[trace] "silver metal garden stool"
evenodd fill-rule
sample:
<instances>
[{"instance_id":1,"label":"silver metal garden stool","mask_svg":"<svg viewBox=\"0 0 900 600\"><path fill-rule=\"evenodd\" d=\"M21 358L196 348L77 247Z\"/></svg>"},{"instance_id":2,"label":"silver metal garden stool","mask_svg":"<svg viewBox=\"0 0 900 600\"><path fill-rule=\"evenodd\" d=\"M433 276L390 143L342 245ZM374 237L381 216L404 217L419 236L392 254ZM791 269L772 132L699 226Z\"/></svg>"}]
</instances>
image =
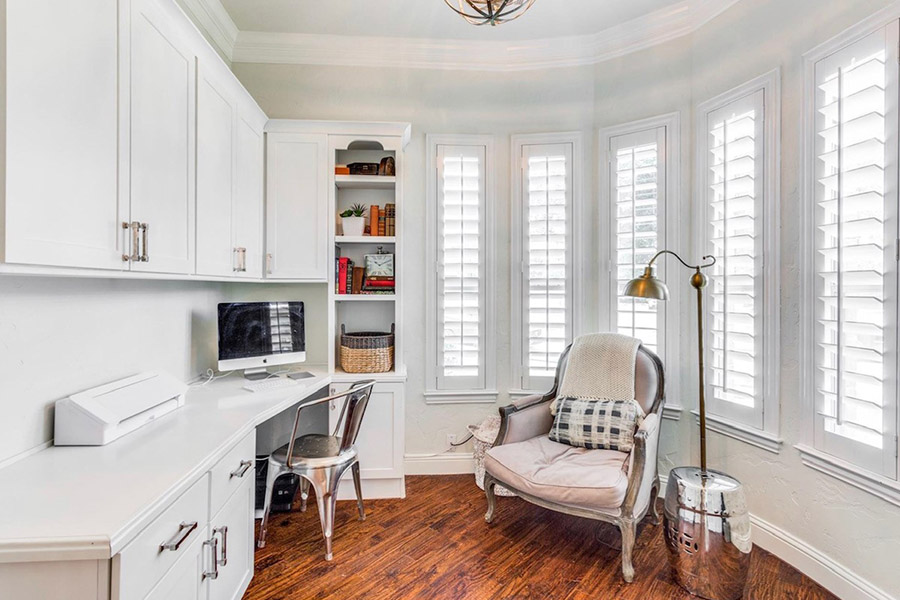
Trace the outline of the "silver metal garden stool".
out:
<instances>
[{"instance_id":1,"label":"silver metal garden stool","mask_svg":"<svg viewBox=\"0 0 900 600\"><path fill-rule=\"evenodd\" d=\"M279 475L292 472L301 478L301 511L305 511L310 484L315 494L326 548L325 560L332 560L332 536L338 483L346 470L351 467L357 501L360 521L365 519L359 470L358 453L355 443L375 381L365 380L354 383L347 391L309 402L298 407L289 443L279 448L269 457L266 486L265 506L256 547L264 548L274 484ZM297 437L301 411L312 406L334 401L344 398L342 409L332 435L310 434Z\"/></svg>"}]
</instances>

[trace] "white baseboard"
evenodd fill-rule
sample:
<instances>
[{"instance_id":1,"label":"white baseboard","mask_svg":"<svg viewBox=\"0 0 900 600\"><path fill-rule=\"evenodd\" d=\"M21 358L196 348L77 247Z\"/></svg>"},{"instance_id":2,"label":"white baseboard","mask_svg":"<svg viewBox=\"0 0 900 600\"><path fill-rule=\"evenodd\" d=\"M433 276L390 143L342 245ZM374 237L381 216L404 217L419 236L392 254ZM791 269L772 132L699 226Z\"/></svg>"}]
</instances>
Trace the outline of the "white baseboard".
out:
<instances>
[{"instance_id":1,"label":"white baseboard","mask_svg":"<svg viewBox=\"0 0 900 600\"><path fill-rule=\"evenodd\" d=\"M755 545L769 552L812 579L843 600L898 600L892 596L837 562L822 552L783 529L756 516L751 513L752 540ZM660 497L665 498L667 478L661 477L661 486Z\"/></svg>"},{"instance_id":2,"label":"white baseboard","mask_svg":"<svg viewBox=\"0 0 900 600\"><path fill-rule=\"evenodd\" d=\"M445 453L440 455L418 454L406 454L404 462L406 475L437 475L460 474L474 474L474 461L472 453Z\"/></svg>"}]
</instances>

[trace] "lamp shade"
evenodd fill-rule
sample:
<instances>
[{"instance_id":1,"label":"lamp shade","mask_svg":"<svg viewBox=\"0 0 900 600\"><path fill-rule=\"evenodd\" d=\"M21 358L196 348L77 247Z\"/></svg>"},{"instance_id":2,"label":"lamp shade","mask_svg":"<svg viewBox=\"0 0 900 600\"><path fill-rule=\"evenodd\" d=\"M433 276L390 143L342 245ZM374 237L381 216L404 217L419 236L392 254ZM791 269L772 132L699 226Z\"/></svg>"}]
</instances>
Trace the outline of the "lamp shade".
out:
<instances>
[{"instance_id":1,"label":"lamp shade","mask_svg":"<svg viewBox=\"0 0 900 600\"><path fill-rule=\"evenodd\" d=\"M643 275L628 282L624 289L623 295L630 297L645 298L666 301L669 297L668 288L664 282L656 277L655 269L652 265L645 268Z\"/></svg>"}]
</instances>

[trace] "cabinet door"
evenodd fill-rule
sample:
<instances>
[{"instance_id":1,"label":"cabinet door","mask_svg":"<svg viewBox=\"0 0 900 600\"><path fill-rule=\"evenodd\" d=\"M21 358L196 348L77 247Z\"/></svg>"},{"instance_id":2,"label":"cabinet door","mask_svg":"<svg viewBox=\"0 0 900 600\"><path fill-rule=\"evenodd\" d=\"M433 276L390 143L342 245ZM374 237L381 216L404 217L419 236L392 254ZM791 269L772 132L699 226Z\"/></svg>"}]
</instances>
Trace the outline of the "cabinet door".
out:
<instances>
[{"instance_id":1,"label":"cabinet door","mask_svg":"<svg viewBox=\"0 0 900 600\"><path fill-rule=\"evenodd\" d=\"M240 487L211 521L211 534L218 538L220 564L217 578L209 582L210 600L236 600L242 597L248 586L253 575L254 541L254 509L255 491L254 480L248 477Z\"/></svg>"},{"instance_id":2,"label":"cabinet door","mask_svg":"<svg viewBox=\"0 0 900 600\"><path fill-rule=\"evenodd\" d=\"M315 281L327 281L327 227L327 181L326 136L301 134L268 134L267 151L266 244L269 255L267 277L273 279L301 279Z\"/></svg>"},{"instance_id":3,"label":"cabinet door","mask_svg":"<svg viewBox=\"0 0 900 600\"><path fill-rule=\"evenodd\" d=\"M140 249L147 261L132 261L133 270L175 273L191 273L194 269L194 244L195 192L194 188L195 108L195 56L177 8L173 3L161 0L131 0L130 31L130 220L148 224L144 234L148 244Z\"/></svg>"},{"instance_id":4,"label":"cabinet door","mask_svg":"<svg viewBox=\"0 0 900 600\"><path fill-rule=\"evenodd\" d=\"M4 2L5 23L6 129L5 252L1 253L7 262L63 266L123 269L119 230L117 178L118 160L118 0L80 0L76 2L52 2L45 0Z\"/></svg>"},{"instance_id":5,"label":"cabinet door","mask_svg":"<svg viewBox=\"0 0 900 600\"><path fill-rule=\"evenodd\" d=\"M356 443L359 453L361 479L390 479L403 477L403 454L404 442L403 425L404 411L402 383L380 383L375 383ZM329 404L329 431L333 431L341 411L341 401ZM351 384L337 384L332 387L334 393L347 390ZM344 477L350 479L349 470ZM364 379L365 375L360 375L360 379Z\"/></svg>"},{"instance_id":6,"label":"cabinet door","mask_svg":"<svg viewBox=\"0 0 900 600\"><path fill-rule=\"evenodd\" d=\"M212 551L210 546L204 544L202 539L198 539L172 567L152 590L145 596L145 600L207 600L209 579L203 576L204 570L212 568Z\"/></svg>"},{"instance_id":7,"label":"cabinet door","mask_svg":"<svg viewBox=\"0 0 900 600\"><path fill-rule=\"evenodd\" d=\"M237 273L239 277L261 278L264 262L263 241L264 163L263 128L265 122L263 118L253 118L246 114L239 105L236 124L235 184L234 193L234 242L236 247L245 249L244 270Z\"/></svg>"},{"instance_id":8,"label":"cabinet door","mask_svg":"<svg viewBox=\"0 0 900 600\"><path fill-rule=\"evenodd\" d=\"M229 81L220 75L216 64L208 67L201 63L198 68L197 103L197 232L196 244L197 260L197 273L202 275L231 276L237 267L237 259L232 242L234 154L236 150L234 125L235 115L235 104L229 89Z\"/></svg>"}]
</instances>

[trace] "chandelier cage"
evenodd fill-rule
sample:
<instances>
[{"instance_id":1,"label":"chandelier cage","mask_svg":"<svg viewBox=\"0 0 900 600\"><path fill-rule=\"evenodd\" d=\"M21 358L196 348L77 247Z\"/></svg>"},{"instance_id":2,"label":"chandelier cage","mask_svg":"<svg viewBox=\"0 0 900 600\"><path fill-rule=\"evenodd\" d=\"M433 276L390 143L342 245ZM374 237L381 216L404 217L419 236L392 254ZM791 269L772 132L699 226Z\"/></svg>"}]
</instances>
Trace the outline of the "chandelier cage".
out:
<instances>
[{"instance_id":1,"label":"chandelier cage","mask_svg":"<svg viewBox=\"0 0 900 600\"><path fill-rule=\"evenodd\" d=\"M494 26L516 19L529 9L535 0L445 0L446 4L455 12L460 15L471 24L479 26L487 24Z\"/></svg>"}]
</instances>

